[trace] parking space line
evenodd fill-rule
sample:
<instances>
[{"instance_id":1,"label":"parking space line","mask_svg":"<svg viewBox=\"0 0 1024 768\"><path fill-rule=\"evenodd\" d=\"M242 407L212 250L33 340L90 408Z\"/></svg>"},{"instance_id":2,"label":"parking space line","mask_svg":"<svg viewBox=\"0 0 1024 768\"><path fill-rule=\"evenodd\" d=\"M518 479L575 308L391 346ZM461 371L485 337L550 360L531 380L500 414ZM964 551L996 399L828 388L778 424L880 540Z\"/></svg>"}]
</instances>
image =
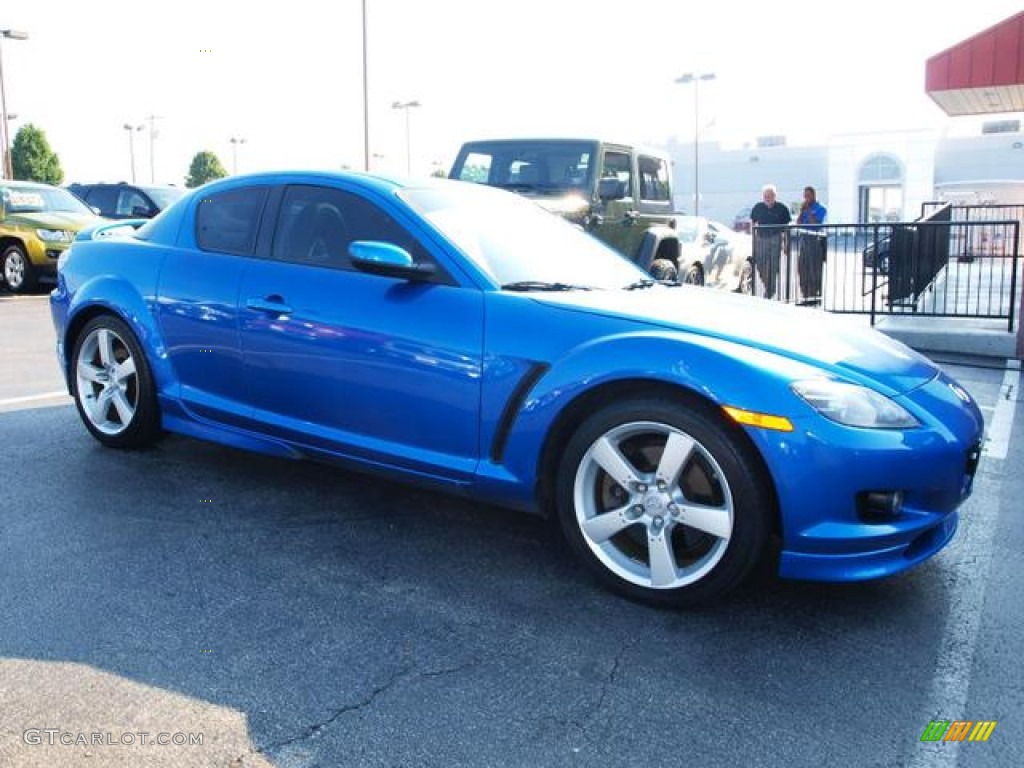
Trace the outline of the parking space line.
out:
<instances>
[{"instance_id":1,"label":"parking space line","mask_svg":"<svg viewBox=\"0 0 1024 768\"><path fill-rule=\"evenodd\" d=\"M0 407L15 405L45 400L49 400L57 398L70 398L66 390L60 390L41 394L0 399Z\"/></svg>"},{"instance_id":2,"label":"parking space line","mask_svg":"<svg viewBox=\"0 0 1024 768\"><path fill-rule=\"evenodd\" d=\"M1013 420L1016 402L1020 397L1020 369L1008 367L1005 372L1003 381L988 432L988 437L983 452L983 456L1001 460L1006 458L1013 426Z\"/></svg>"},{"instance_id":3,"label":"parking space line","mask_svg":"<svg viewBox=\"0 0 1024 768\"><path fill-rule=\"evenodd\" d=\"M965 711L992 558L992 549L1001 507L999 493L992 493L984 502L971 506L969 513L962 516L960 533L948 552L956 558L951 565L953 579L948 588L949 607L935 662L935 672L917 734L907 734L910 739L917 738L931 720L970 719L973 714ZM1008 364L989 431L989 437L983 455L988 460L1005 461L1014 418L1015 400L1019 395L1020 368ZM908 768L953 768L958 761L959 741L914 743Z\"/></svg>"}]
</instances>

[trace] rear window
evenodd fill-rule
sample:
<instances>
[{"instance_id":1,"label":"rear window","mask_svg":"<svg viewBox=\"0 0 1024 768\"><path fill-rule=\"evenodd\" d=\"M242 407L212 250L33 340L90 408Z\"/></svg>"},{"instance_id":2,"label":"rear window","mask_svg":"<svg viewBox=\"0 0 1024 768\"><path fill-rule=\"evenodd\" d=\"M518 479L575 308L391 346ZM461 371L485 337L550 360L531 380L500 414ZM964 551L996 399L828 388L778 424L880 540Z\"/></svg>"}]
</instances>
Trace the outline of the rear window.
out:
<instances>
[{"instance_id":1,"label":"rear window","mask_svg":"<svg viewBox=\"0 0 1024 768\"><path fill-rule=\"evenodd\" d=\"M249 255L253 253L260 222L267 195L268 187L247 187L204 195L199 201L196 223L196 237L199 248L208 251L238 255Z\"/></svg>"}]
</instances>

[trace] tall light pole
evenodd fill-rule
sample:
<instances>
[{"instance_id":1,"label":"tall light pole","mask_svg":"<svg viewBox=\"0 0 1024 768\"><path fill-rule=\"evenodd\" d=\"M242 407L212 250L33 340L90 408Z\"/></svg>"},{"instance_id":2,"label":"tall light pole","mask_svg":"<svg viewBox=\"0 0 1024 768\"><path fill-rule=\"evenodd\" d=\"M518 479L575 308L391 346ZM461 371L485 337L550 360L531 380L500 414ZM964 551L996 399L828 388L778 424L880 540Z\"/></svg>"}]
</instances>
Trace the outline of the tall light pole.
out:
<instances>
[{"instance_id":1,"label":"tall light pole","mask_svg":"<svg viewBox=\"0 0 1024 768\"><path fill-rule=\"evenodd\" d=\"M134 133L142 130L146 127L143 125L133 125L126 122L123 126L124 130L128 133L132 183L136 183L136 166L134 148Z\"/></svg>"},{"instance_id":2,"label":"tall light pole","mask_svg":"<svg viewBox=\"0 0 1024 768\"><path fill-rule=\"evenodd\" d=\"M368 100L368 66L367 43L367 23L366 0L362 0L362 85L363 107L364 157L364 171L369 172L370 168Z\"/></svg>"},{"instance_id":3,"label":"tall light pole","mask_svg":"<svg viewBox=\"0 0 1024 768\"><path fill-rule=\"evenodd\" d=\"M247 139L233 136L229 139L232 145L233 167L233 176L238 174L237 151L238 145L246 143Z\"/></svg>"},{"instance_id":4,"label":"tall light pole","mask_svg":"<svg viewBox=\"0 0 1024 768\"><path fill-rule=\"evenodd\" d=\"M150 141L150 161L151 183L155 183L155 138L158 136L156 128L155 121L162 118L162 116L151 114L145 119L149 121Z\"/></svg>"},{"instance_id":5,"label":"tall light pole","mask_svg":"<svg viewBox=\"0 0 1024 768\"><path fill-rule=\"evenodd\" d=\"M405 119L406 123L405 130L407 165L407 175L411 175L411 165L410 110L412 108L421 107L421 102L414 100L405 102L395 101L392 105L392 109L400 109L405 111Z\"/></svg>"},{"instance_id":6,"label":"tall light pole","mask_svg":"<svg viewBox=\"0 0 1024 768\"><path fill-rule=\"evenodd\" d=\"M699 163L700 124L699 119L699 82L704 81L710 81L716 78L715 73L686 73L674 80L678 84L694 84L694 215L698 216L700 212Z\"/></svg>"},{"instance_id":7,"label":"tall light pole","mask_svg":"<svg viewBox=\"0 0 1024 768\"><path fill-rule=\"evenodd\" d=\"M4 178L13 179L13 166L10 151L10 143L8 117L2 63L2 46L0 46L0 113L0 129L2 142L3 168ZM28 34L24 32L10 29L0 30L0 42L5 38L16 40L28 40Z\"/></svg>"}]
</instances>

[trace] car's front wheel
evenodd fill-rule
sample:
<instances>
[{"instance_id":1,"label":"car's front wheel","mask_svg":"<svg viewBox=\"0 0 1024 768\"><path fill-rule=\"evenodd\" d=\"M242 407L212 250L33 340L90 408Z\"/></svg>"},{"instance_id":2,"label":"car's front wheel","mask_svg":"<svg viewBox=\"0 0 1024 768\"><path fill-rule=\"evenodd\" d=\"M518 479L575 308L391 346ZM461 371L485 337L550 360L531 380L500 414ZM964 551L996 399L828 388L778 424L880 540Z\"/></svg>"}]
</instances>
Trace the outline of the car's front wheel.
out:
<instances>
[{"instance_id":1,"label":"car's front wheel","mask_svg":"<svg viewBox=\"0 0 1024 768\"><path fill-rule=\"evenodd\" d=\"M738 282L737 292L747 295L753 295L754 291L754 268L752 262L747 259L742 266Z\"/></svg>"},{"instance_id":2,"label":"car's front wheel","mask_svg":"<svg viewBox=\"0 0 1024 768\"><path fill-rule=\"evenodd\" d=\"M131 329L120 319L106 314L89 320L78 336L73 350L71 374L75 402L85 426L100 443L116 448L140 448L152 444L160 434L160 417L153 378L144 354Z\"/></svg>"},{"instance_id":3,"label":"car's front wheel","mask_svg":"<svg viewBox=\"0 0 1024 768\"><path fill-rule=\"evenodd\" d=\"M665 259L655 259L652 263L649 269L649 274L657 280L662 281L675 282L678 276L678 272L676 266L671 260Z\"/></svg>"},{"instance_id":4,"label":"car's front wheel","mask_svg":"<svg viewBox=\"0 0 1024 768\"><path fill-rule=\"evenodd\" d=\"M558 469L556 506L560 524L572 550L606 584L629 597L658 605L696 604L716 598L738 584L760 558L767 538L771 491L748 448L731 435L713 409L664 399L641 399L609 405L584 421L569 441Z\"/></svg>"},{"instance_id":5,"label":"car's front wheel","mask_svg":"<svg viewBox=\"0 0 1024 768\"><path fill-rule=\"evenodd\" d=\"M694 264L689 266L683 276L681 282L687 284L699 286L703 286L705 282L704 277L704 273L700 266Z\"/></svg>"},{"instance_id":6,"label":"car's front wheel","mask_svg":"<svg viewBox=\"0 0 1024 768\"><path fill-rule=\"evenodd\" d=\"M11 292L16 293L24 293L33 290L37 283L35 270L22 246L15 243L5 248L0 256L0 266L4 281Z\"/></svg>"}]
</instances>

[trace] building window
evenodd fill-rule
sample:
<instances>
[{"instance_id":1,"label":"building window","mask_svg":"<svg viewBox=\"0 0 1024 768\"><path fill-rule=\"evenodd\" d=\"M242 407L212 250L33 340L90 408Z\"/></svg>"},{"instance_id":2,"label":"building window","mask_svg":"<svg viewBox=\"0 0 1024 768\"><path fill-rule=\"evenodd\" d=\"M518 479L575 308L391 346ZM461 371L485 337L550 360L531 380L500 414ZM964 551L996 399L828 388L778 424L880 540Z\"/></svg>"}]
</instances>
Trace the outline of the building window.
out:
<instances>
[{"instance_id":1,"label":"building window","mask_svg":"<svg viewBox=\"0 0 1024 768\"><path fill-rule=\"evenodd\" d=\"M867 158L861 166L859 174L859 221L868 223L898 221L903 218L904 199L902 166L895 157L885 154L876 154Z\"/></svg>"}]
</instances>

